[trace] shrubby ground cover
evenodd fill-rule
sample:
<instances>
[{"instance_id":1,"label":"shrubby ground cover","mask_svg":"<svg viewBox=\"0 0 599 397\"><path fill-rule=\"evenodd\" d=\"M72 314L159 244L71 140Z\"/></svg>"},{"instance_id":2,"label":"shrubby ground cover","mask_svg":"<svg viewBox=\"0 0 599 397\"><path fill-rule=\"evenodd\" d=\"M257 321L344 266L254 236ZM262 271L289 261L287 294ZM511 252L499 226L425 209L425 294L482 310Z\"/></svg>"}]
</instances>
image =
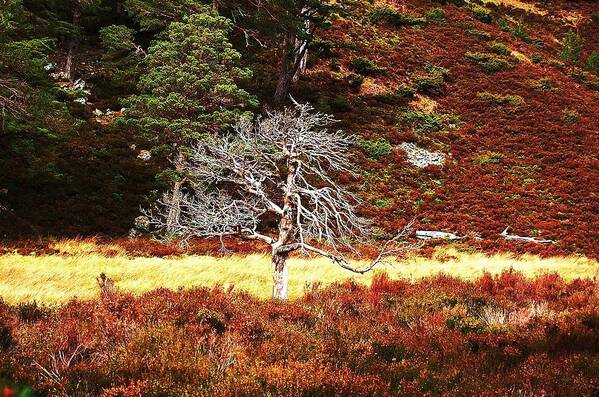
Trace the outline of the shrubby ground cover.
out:
<instances>
[{"instance_id":1,"label":"shrubby ground cover","mask_svg":"<svg viewBox=\"0 0 599 397\"><path fill-rule=\"evenodd\" d=\"M302 297L288 302L259 300L247 294L218 288L174 292L162 289L136 297L106 288L98 299L50 308L29 303L12 306L0 303L0 376L22 385L30 385L38 395L67 396L237 396L274 395L297 396L346 395L363 396L410 395L596 395L599 391L599 299L596 282L588 280L565 281L553 274L528 280L516 272L506 271L497 276L486 275L472 282L440 275L414 283L377 276L369 287L348 282L322 288L315 285Z\"/></svg>"}]
</instances>

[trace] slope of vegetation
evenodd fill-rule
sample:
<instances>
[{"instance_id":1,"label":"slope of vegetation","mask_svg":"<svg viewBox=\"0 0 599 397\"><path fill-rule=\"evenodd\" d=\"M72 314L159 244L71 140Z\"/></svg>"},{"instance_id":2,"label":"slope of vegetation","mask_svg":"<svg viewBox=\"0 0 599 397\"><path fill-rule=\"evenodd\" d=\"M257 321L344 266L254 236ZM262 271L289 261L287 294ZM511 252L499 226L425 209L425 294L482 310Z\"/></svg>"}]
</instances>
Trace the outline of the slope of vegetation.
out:
<instances>
[{"instance_id":1,"label":"slope of vegetation","mask_svg":"<svg viewBox=\"0 0 599 397\"><path fill-rule=\"evenodd\" d=\"M365 199L364 215L375 219L382 237L415 216L419 216L417 227L482 237L469 243L483 248L548 254L580 253L597 256L599 213L596 191L599 169L597 156L598 80L596 65L599 31L599 9L593 1L493 1L477 2L414 0L403 2L377 0L372 2L348 2L342 10L320 21L308 51L307 70L291 88L292 95L336 116L342 129L361 135L365 144L355 149L362 177L344 182ZM37 6L13 0L14 8L4 15L7 44L2 46L3 68L29 84L32 98L39 98L34 118L8 118L2 126L6 135L0 148L3 173L0 177L1 200L12 212L2 212L3 237L50 233L61 235L126 234L141 205L148 206L173 181L173 174L158 173L164 170L166 149L156 137L140 135L133 124L114 124L128 98L142 98L146 91L136 81L144 74L134 66L144 52L165 49L167 36L160 34L171 21L182 21L182 9L202 10L190 0L181 8L166 6L158 19L154 2L126 1L127 10L119 9L117 21L111 8L122 2L94 1L84 6L81 24L76 78L84 79L90 92L85 103L74 102L83 92L53 87L54 81L44 76L43 65L49 60L58 70L64 62L71 33L55 29L56 21L69 22L69 5L54 11L41 1ZM243 66L253 72L253 79L237 82L264 107L271 106L279 69L280 48L269 41L260 46L252 37L278 37L277 28L263 21L237 29L220 20ZM431 165L423 169L411 165L400 145L406 141L447 156L444 166ZM554 239L558 243L545 246L516 244L495 238L508 224L516 234ZM39 18L36 29L15 22L24 13L26 22ZM371 142L384 143L384 148L370 154ZM222 16L230 17L229 2L222 2ZM151 150L152 158L144 162L142 152ZM19 74L24 69L35 71L35 76ZM492 152L494 161L478 161ZM228 93L238 92L228 79ZM180 23L168 32L187 29ZM143 122L163 123L149 117ZM14 40L22 50L15 54ZM221 35L213 42L226 43ZM57 38L46 43L44 37Z\"/></svg>"}]
</instances>

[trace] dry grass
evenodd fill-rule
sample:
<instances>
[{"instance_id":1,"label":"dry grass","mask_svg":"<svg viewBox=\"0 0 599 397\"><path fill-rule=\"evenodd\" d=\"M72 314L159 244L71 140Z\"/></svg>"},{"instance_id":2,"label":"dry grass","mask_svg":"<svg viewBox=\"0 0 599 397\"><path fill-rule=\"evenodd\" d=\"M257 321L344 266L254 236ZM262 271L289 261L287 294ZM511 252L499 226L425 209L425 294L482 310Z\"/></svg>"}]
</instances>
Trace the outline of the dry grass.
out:
<instances>
[{"instance_id":1,"label":"dry grass","mask_svg":"<svg viewBox=\"0 0 599 397\"><path fill-rule=\"evenodd\" d=\"M527 12L543 16L547 14L547 11L539 7L532 2L530 2L519 0L483 0L484 3L491 3L497 5L501 5L512 8L526 11Z\"/></svg>"},{"instance_id":2,"label":"dry grass","mask_svg":"<svg viewBox=\"0 0 599 397\"><path fill-rule=\"evenodd\" d=\"M117 288L137 294L161 287L173 289L198 286L231 285L266 299L270 294L271 283L269 257L262 255L214 257L204 256L186 256L175 258L136 258L121 254L108 257L99 253L93 243L59 242L53 247L65 255L47 255L43 256L12 254L0 255L0 297L10 303L15 303L35 300L47 304L61 303L76 297L82 300L98 296L96 277L103 272L113 279ZM556 272L567 280L578 278L596 277L599 273L599 265L597 261L581 257L559 257L542 259L536 256L526 255L517 257L506 254L487 255L480 253L461 253L452 248L444 248L436 251L432 258L413 257L381 267L376 271L386 271L391 278L403 278L414 280L440 273L444 273L466 279L479 278L485 271L496 274L509 267L528 276L533 276L547 272ZM350 273L321 258L292 258L290 262L290 295L295 298L302 294L306 285L318 282L324 285L349 279L368 284L374 273L358 276ZM115 247L113 253L119 250Z\"/></svg>"}]
</instances>

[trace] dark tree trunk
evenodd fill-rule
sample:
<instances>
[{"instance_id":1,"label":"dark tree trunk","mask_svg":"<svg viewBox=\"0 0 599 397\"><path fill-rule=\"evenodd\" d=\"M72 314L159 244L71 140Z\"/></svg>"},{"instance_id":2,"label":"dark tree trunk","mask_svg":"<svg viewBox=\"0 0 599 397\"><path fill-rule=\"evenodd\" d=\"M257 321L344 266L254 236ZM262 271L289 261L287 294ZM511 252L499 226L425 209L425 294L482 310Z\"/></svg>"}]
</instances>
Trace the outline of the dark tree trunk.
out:
<instances>
[{"instance_id":1,"label":"dark tree trunk","mask_svg":"<svg viewBox=\"0 0 599 397\"><path fill-rule=\"evenodd\" d=\"M275 104L279 105L283 103L288 95L291 84L296 77L305 60L308 45L304 42L300 43L295 35L288 35L285 40L284 48L285 53L281 64L279 77L274 97Z\"/></svg>"},{"instance_id":2,"label":"dark tree trunk","mask_svg":"<svg viewBox=\"0 0 599 397\"><path fill-rule=\"evenodd\" d=\"M288 94L290 85L295 73L295 71L293 67L295 63L295 56L294 39L287 36L285 40L284 49L284 54L280 69L279 77L274 97L275 104L282 104L285 100Z\"/></svg>"},{"instance_id":3,"label":"dark tree trunk","mask_svg":"<svg viewBox=\"0 0 599 397\"><path fill-rule=\"evenodd\" d=\"M125 16L125 12L123 2L122 0L117 0L116 5L116 12L119 17L121 17Z\"/></svg>"},{"instance_id":4,"label":"dark tree trunk","mask_svg":"<svg viewBox=\"0 0 599 397\"><path fill-rule=\"evenodd\" d=\"M75 73L75 60L77 53L79 45L79 30L81 15L81 7L80 0L73 0L72 3L72 23L74 31L70 39L69 39L67 56L65 64L64 73L65 77L69 79L69 81L73 81Z\"/></svg>"}]
</instances>

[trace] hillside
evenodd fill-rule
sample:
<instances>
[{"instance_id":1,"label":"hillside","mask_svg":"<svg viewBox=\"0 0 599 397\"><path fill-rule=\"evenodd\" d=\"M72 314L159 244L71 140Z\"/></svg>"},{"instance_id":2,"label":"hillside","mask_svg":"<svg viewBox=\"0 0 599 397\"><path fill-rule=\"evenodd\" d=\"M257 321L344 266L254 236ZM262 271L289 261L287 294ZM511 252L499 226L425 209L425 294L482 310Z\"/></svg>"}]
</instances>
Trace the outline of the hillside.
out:
<instances>
[{"instance_id":1,"label":"hillside","mask_svg":"<svg viewBox=\"0 0 599 397\"><path fill-rule=\"evenodd\" d=\"M599 50L599 4L593 1L563 1L493 0L465 3L424 0L353 2L344 14L331 16L330 26L318 30L308 53L308 69L290 89L295 100L311 102L318 110L334 114L340 129L359 135L363 140L355 150L360 177L339 179L366 200L362 213L375 221L381 237L417 216L417 229L445 231L469 237L464 243L475 247L547 254L578 253L597 257L599 249L599 77L586 60ZM150 144L112 120L120 114L122 99L136 92L130 85L114 83L120 66L108 63L99 42L98 27L110 24L102 21L89 26L82 35L78 75L90 92L85 104L68 103L71 124L57 127L58 134L29 133L24 141L0 143L0 188L6 189L0 199L12 212L3 212L2 237L9 238L47 234L61 236L105 234L116 238L126 235L141 207L149 205L166 186L154 177L165 161L156 156L147 162L137 157ZM278 68L275 49L248 45L237 29L230 35L235 48L242 54L241 63L253 71L254 78L240 85L259 99L261 110L271 109ZM541 245L506 241L498 235L509 225L514 234L556 240L555 244ZM49 56L54 65L63 64L66 54L61 42ZM574 49L563 45L569 31L580 39L581 50ZM422 167L414 165L410 154L433 163ZM148 34L137 35L144 46L151 42Z\"/></svg>"}]
</instances>

